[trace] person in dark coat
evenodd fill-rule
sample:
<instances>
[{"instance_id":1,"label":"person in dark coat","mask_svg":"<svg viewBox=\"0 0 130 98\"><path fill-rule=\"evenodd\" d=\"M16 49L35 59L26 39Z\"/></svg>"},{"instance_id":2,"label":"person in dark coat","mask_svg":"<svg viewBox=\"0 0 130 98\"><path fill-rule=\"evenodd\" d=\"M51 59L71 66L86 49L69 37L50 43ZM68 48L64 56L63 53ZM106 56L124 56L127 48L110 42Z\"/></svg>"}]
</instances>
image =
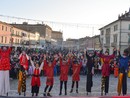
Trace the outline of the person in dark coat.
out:
<instances>
[{"instance_id":1,"label":"person in dark coat","mask_svg":"<svg viewBox=\"0 0 130 98\"><path fill-rule=\"evenodd\" d=\"M89 53L86 51L87 64L86 68L87 66L87 79L86 86L87 96L89 91L91 94L91 89L93 84L92 77L94 73L94 57L96 56L96 52L95 51L93 56L92 53L87 54Z\"/></svg>"}]
</instances>

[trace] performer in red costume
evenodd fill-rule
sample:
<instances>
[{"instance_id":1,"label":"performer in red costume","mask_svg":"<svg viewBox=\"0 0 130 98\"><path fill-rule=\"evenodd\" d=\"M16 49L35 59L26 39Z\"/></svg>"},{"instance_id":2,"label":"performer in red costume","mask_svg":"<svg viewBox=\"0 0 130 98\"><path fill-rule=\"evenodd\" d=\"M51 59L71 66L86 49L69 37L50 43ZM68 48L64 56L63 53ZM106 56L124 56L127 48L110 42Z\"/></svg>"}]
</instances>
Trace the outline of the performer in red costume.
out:
<instances>
[{"instance_id":1,"label":"performer in red costume","mask_svg":"<svg viewBox=\"0 0 130 98\"><path fill-rule=\"evenodd\" d=\"M102 78L101 91L101 95L103 95L103 90L105 92L105 96L108 92L109 88L109 82L110 68L110 62L113 58L114 59L116 51L116 50L115 48L112 55L109 55L108 51L105 52L105 54L102 54L102 50L103 51L102 49L99 54L97 52L97 54L101 59L102 57L103 62L102 71Z\"/></svg>"},{"instance_id":2,"label":"performer in red costume","mask_svg":"<svg viewBox=\"0 0 130 98\"><path fill-rule=\"evenodd\" d=\"M73 91L74 85L76 81L76 93L78 93L78 83L80 80L80 71L82 64L83 63L79 62L76 58L73 62L72 67L73 72L72 77L72 84L70 93L74 92Z\"/></svg>"},{"instance_id":3,"label":"performer in red costume","mask_svg":"<svg viewBox=\"0 0 130 98\"><path fill-rule=\"evenodd\" d=\"M10 89L9 75L10 65L10 55L12 48L11 49L13 41L11 38L11 44L9 48L8 48L4 46L2 50L0 47L0 95L7 94L8 97L8 93Z\"/></svg>"},{"instance_id":4,"label":"performer in red costume","mask_svg":"<svg viewBox=\"0 0 130 98\"><path fill-rule=\"evenodd\" d=\"M27 54L26 55L25 51L22 51L22 52L19 57L20 61L21 62L19 62L21 66L24 66L22 67L26 70L28 70L28 62L29 58Z\"/></svg>"},{"instance_id":5,"label":"performer in red costume","mask_svg":"<svg viewBox=\"0 0 130 98\"><path fill-rule=\"evenodd\" d=\"M32 95L33 97L35 92L37 97L38 96L39 90L39 88L41 84L40 77L40 73L43 68L43 61L40 66L39 68L39 64L37 61L34 66L34 63L31 59L30 57L31 64L33 68L33 74L31 83L32 89L31 93L32 91ZM36 66L35 67L35 65L36 65Z\"/></svg>"},{"instance_id":6,"label":"performer in red costume","mask_svg":"<svg viewBox=\"0 0 130 98\"><path fill-rule=\"evenodd\" d=\"M67 61L67 57L64 57L60 54L62 53L59 53L60 59L59 57L60 63L60 91L59 95L62 95L62 90L63 84L64 82L65 94L66 96L67 94L67 87L68 75L70 62L70 56Z\"/></svg>"},{"instance_id":7,"label":"performer in red costume","mask_svg":"<svg viewBox=\"0 0 130 98\"><path fill-rule=\"evenodd\" d=\"M54 68L56 64L57 57L55 56L53 61L53 58L49 58L47 62L47 59L45 54L44 56L44 69L46 73L45 73L47 78L46 82L46 86L44 90L44 94L42 95L46 96L50 96L51 98L51 94L50 94L52 87L53 89L54 79ZM47 93L48 86L49 88L48 92Z\"/></svg>"},{"instance_id":8,"label":"performer in red costume","mask_svg":"<svg viewBox=\"0 0 130 98\"><path fill-rule=\"evenodd\" d=\"M21 78L23 78L22 81L22 87L23 85L22 89L23 88L22 92L24 92L24 96L26 96L26 76L28 68L28 64L29 56L24 52L26 51L22 51L22 52L19 57L19 62L22 67L23 67L22 72L23 77ZM19 88L20 83L18 86Z\"/></svg>"}]
</instances>

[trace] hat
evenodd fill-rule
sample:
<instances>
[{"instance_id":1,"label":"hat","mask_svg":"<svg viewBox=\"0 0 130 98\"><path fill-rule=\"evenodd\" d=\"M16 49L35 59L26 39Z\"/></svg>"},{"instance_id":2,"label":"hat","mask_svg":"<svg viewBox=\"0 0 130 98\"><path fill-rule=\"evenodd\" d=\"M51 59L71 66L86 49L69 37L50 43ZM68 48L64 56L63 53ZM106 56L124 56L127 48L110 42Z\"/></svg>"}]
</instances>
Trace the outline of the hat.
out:
<instances>
[{"instance_id":1,"label":"hat","mask_svg":"<svg viewBox=\"0 0 130 98\"><path fill-rule=\"evenodd\" d=\"M129 52L126 50L125 49L123 54L126 56L127 56Z\"/></svg>"},{"instance_id":2,"label":"hat","mask_svg":"<svg viewBox=\"0 0 130 98\"><path fill-rule=\"evenodd\" d=\"M109 55L109 53L106 49L105 53L108 53Z\"/></svg>"}]
</instances>

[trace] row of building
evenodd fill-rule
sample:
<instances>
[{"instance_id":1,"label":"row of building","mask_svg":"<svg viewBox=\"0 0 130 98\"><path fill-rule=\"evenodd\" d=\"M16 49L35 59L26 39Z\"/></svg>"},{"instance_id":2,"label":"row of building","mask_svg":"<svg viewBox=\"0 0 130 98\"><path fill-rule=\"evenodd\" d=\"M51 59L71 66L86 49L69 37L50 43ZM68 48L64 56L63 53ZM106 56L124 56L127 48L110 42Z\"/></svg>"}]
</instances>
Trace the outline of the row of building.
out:
<instances>
[{"instance_id":1,"label":"row of building","mask_svg":"<svg viewBox=\"0 0 130 98\"><path fill-rule=\"evenodd\" d=\"M81 49L79 50L83 49L81 50L88 48L90 50L99 50L101 46L100 39L100 35L95 35L97 36L89 37L87 36L83 38L77 39L67 39L67 40L63 42L63 46L70 49L78 50Z\"/></svg>"},{"instance_id":2,"label":"row of building","mask_svg":"<svg viewBox=\"0 0 130 98\"><path fill-rule=\"evenodd\" d=\"M95 36L91 37L87 37L79 39L68 39L62 44L64 44L63 46L73 49L83 49L87 47L92 50L96 49L99 50L100 50L102 47L104 51L107 50L108 50L111 55L113 52L113 48L117 48L118 49L122 52L127 49L130 53L130 8L129 11L125 11L125 13L118 16L118 19L104 26L99 29L100 31L100 35Z\"/></svg>"},{"instance_id":3,"label":"row of building","mask_svg":"<svg viewBox=\"0 0 130 98\"><path fill-rule=\"evenodd\" d=\"M58 31L53 31L51 27L47 25L43 24L29 24L26 22L25 22L22 24L15 24L17 23L9 24L4 22L0 22L0 44L3 45L9 45L10 43L10 39L13 38L14 45L17 46L21 46L21 45L33 47L50 45L50 44L55 46L68 48L71 49L83 49L87 47L92 50L96 49L97 50L101 49L99 48L104 48L104 50L108 49L111 54L113 52L113 48L116 47L116 48L121 50L121 52L122 52L129 47L130 43L130 10L124 14L118 16L118 19L106 25L99 29L100 31L100 35L98 35L91 37L86 37L78 39L68 39L65 41L63 41L63 36L62 32Z\"/></svg>"},{"instance_id":4,"label":"row of building","mask_svg":"<svg viewBox=\"0 0 130 98\"><path fill-rule=\"evenodd\" d=\"M28 46L33 48L38 47L42 47L48 45L58 45L60 47L62 44L63 39L63 35L62 32L58 31L53 31L51 27L47 25L43 24L29 24L26 22L25 22L22 24L15 24L17 23L10 24L3 22L0 21L0 44L1 46L5 45L9 45L10 44L10 40L12 37L13 41L13 45L16 46L23 46L28 47Z\"/></svg>"}]
</instances>

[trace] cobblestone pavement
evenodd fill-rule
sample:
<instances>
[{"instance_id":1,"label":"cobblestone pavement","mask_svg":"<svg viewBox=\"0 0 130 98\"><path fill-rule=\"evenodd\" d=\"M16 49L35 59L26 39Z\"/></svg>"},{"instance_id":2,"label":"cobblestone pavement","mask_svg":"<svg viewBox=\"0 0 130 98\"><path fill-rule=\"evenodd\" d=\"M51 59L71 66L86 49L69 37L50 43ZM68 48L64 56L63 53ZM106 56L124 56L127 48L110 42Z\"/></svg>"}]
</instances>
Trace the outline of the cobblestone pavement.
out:
<instances>
[{"instance_id":1,"label":"cobblestone pavement","mask_svg":"<svg viewBox=\"0 0 130 98\"><path fill-rule=\"evenodd\" d=\"M86 95L86 76L82 76L81 74L80 78L79 87L79 91L78 95L76 92L75 94L75 89L74 87L74 92L70 94L69 92L71 88L71 82L72 84L71 78L69 75L68 83L67 96L71 96L75 97L76 96L80 96L85 97ZM100 96L101 92L100 87L101 89L101 75L94 75L93 80L93 82L92 93L87 96ZM109 90L109 94L106 96L113 96L117 95L117 84L118 78L114 78L114 77L112 74L110 77ZM18 81L17 79L15 80L10 80L11 90L9 93L9 96L19 96L17 92L17 87ZM59 88L60 84L59 86L60 81L59 80L59 76L57 76L56 78L55 76L54 86L51 92L52 95L58 97L59 95ZM42 97L43 95L43 91L45 87L46 79L47 78L42 76L41 79L41 85L39 93L39 97ZM27 80L27 89L26 96L29 96L27 97L31 96L31 85L30 87L31 81L31 77L28 77ZM127 79L128 91L127 90L128 94L129 96L130 94L130 78ZM61 96L64 96L64 88L62 92L63 95ZM22 94L21 97L23 96Z\"/></svg>"}]
</instances>

